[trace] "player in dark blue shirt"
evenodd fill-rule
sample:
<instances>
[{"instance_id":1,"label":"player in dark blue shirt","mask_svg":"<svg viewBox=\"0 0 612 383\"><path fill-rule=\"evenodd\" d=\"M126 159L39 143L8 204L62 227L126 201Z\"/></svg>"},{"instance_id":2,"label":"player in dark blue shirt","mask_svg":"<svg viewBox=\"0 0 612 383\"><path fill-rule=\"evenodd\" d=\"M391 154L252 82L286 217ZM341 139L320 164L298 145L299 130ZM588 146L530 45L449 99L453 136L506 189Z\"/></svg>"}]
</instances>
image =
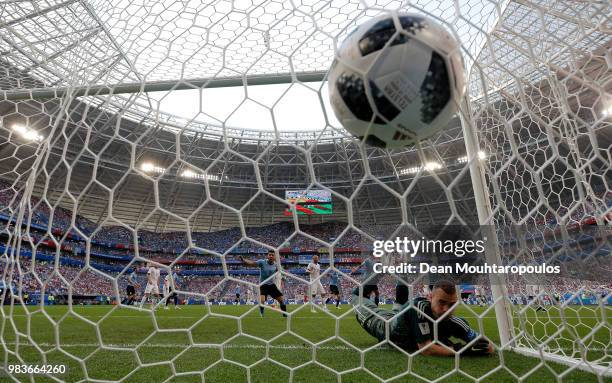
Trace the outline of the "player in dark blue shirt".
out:
<instances>
[{"instance_id":1,"label":"player in dark blue shirt","mask_svg":"<svg viewBox=\"0 0 612 383\"><path fill-rule=\"evenodd\" d=\"M139 287L137 274L136 273L137 265L135 264L132 269L128 277L126 292L127 298L123 301L127 305L133 305L137 298L136 295L136 288Z\"/></svg>"},{"instance_id":2,"label":"player in dark blue shirt","mask_svg":"<svg viewBox=\"0 0 612 383\"><path fill-rule=\"evenodd\" d=\"M335 305L337 309L339 309L340 297L340 288L339 275L337 271L335 270L331 270L330 273L330 287L329 285L331 295L335 297L336 303Z\"/></svg>"},{"instance_id":3,"label":"player in dark blue shirt","mask_svg":"<svg viewBox=\"0 0 612 383\"><path fill-rule=\"evenodd\" d=\"M360 297L358 288L354 289L351 302L355 308L357 321L369 334L381 341L388 340L410 353L422 349L422 355L453 356L458 352L466 355L490 355L493 351L493 346L472 329L464 319L455 316L450 313L438 322L437 329L437 337L434 337L435 329L433 320L440 318L453 308L457 300L457 293L454 285L445 281L439 281L433 287L429 298L415 298L410 307L408 302L391 310L380 308L369 298ZM385 326L389 326L388 338Z\"/></svg>"},{"instance_id":4,"label":"player in dark blue shirt","mask_svg":"<svg viewBox=\"0 0 612 383\"><path fill-rule=\"evenodd\" d=\"M264 304L268 295L270 296L278 302L282 311L287 312L283 295L274 282L274 277L279 270L275 261L275 254L273 250L268 250L267 259L262 259L255 261L244 259L241 255L240 257L241 261L248 266L255 267L259 267L260 271L260 314L263 318L264 310ZM287 316L284 312L283 316Z\"/></svg>"}]
</instances>

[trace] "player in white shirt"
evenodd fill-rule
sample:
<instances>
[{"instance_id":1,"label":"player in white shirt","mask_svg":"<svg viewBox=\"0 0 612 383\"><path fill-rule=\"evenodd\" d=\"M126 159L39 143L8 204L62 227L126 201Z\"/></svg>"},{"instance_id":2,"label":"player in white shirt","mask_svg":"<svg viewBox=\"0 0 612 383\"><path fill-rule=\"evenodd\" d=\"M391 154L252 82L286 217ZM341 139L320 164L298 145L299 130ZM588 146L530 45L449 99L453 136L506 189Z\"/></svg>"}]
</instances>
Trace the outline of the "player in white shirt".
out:
<instances>
[{"instance_id":1,"label":"player in white shirt","mask_svg":"<svg viewBox=\"0 0 612 383\"><path fill-rule=\"evenodd\" d=\"M143 297L140 303L141 309L149 297L151 298L151 308L155 307L154 306L160 298L159 289L159 285L160 271L155 264L150 263L147 273L147 283Z\"/></svg>"},{"instance_id":2,"label":"player in white shirt","mask_svg":"<svg viewBox=\"0 0 612 383\"><path fill-rule=\"evenodd\" d=\"M318 255L314 255L311 262L307 265L306 271L310 276L310 294L312 298L311 303L311 311L315 313L314 305L316 300L316 296L320 294L321 304L320 302L322 310L327 310L325 303L326 294L322 284L320 280L320 272L321 267L319 263L319 259Z\"/></svg>"},{"instance_id":3,"label":"player in white shirt","mask_svg":"<svg viewBox=\"0 0 612 383\"><path fill-rule=\"evenodd\" d=\"M248 289L247 287L247 304L253 304L254 302L254 298L255 294L253 292L253 288L249 287Z\"/></svg>"},{"instance_id":4,"label":"player in white shirt","mask_svg":"<svg viewBox=\"0 0 612 383\"><path fill-rule=\"evenodd\" d=\"M166 303L165 305L164 303L164 307L167 311L169 308L167 302L169 298L170 292L170 274L166 274L164 278L163 287L163 296Z\"/></svg>"},{"instance_id":5,"label":"player in white shirt","mask_svg":"<svg viewBox=\"0 0 612 383\"><path fill-rule=\"evenodd\" d=\"M482 307L486 306L486 294L485 290L482 286L476 285L475 284L474 293L475 291L476 302L478 305Z\"/></svg>"}]
</instances>

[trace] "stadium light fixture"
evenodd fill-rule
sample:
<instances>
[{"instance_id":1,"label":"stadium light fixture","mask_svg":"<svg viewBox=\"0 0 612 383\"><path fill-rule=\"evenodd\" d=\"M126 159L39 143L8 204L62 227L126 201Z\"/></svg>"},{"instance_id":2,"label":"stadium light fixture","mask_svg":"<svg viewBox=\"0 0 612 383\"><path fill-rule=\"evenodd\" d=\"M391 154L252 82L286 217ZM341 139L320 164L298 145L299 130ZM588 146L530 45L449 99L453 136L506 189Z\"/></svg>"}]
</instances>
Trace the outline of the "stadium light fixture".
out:
<instances>
[{"instance_id":1,"label":"stadium light fixture","mask_svg":"<svg viewBox=\"0 0 612 383\"><path fill-rule=\"evenodd\" d=\"M421 166L414 166L416 167L412 167L401 169L399 172L400 175L415 174L419 172L422 168Z\"/></svg>"},{"instance_id":2,"label":"stadium light fixture","mask_svg":"<svg viewBox=\"0 0 612 383\"><path fill-rule=\"evenodd\" d=\"M187 178L198 178L198 174L192 171L193 170L186 169L188 170L184 170L181 174L182 177Z\"/></svg>"},{"instance_id":3,"label":"stadium light fixture","mask_svg":"<svg viewBox=\"0 0 612 383\"><path fill-rule=\"evenodd\" d=\"M158 173L160 174L165 172L166 170L165 168L159 167L154 165L154 164L147 162L146 162L141 165L141 170L143 170L145 172L149 172Z\"/></svg>"},{"instance_id":4,"label":"stadium light fixture","mask_svg":"<svg viewBox=\"0 0 612 383\"><path fill-rule=\"evenodd\" d=\"M467 156L462 156L457 158L457 163L461 164L469 162L468 161L468 156L466 155ZM479 160L484 160L487 158L487 154L483 151L478 151L478 156Z\"/></svg>"},{"instance_id":5,"label":"stadium light fixture","mask_svg":"<svg viewBox=\"0 0 612 383\"><path fill-rule=\"evenodd\" d=\"M16 125L13 125L13 130L17 133L23 138L30 141L34 141L38 142L43 140L44 138L43 136L39 134L35 131L23 125L18 124L14 124Z\"/></svg>"},{"instance_id":6,"label":"stadium light fixture","mask_svg":"<svg viewBox=\"0 0 612 383\"><path fill-rule=\"evenodd\" d=\"M195 172L189 169L185 169L181 174L182 177L192 179L206 179L214 181L219 181L220 179L221 178L217 175L209 174L203 174Z\"/></svg>"},{"instance_id":7,"label":"stadium light fixture","mask_svg":"<svg viewBox=\"0 0 612 383\"><path fill-rule=\"evenodd\" d=\"M442 166L440 163L436 162L427 162L424 167L424 169L430 171L437 170L442 168Z\"/></svg>"}]
</instances>

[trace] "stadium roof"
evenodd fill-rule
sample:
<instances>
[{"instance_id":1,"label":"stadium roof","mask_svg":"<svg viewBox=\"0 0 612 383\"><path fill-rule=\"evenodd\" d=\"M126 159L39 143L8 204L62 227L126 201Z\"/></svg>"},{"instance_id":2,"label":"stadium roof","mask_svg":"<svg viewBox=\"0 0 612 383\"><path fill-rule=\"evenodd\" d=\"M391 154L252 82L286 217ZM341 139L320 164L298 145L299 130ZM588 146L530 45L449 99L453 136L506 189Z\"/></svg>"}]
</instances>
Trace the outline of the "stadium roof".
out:
<instances>
[{"instance_id":1,"label":"stadium roof","mask_svg":"<svg viewBox=\"0 0 612 383\"><path fill-rule=\"evenodd\" d=\"M17 68L28 73L48 87L79 84L115 84L231 77L247 75L274 75L327 71L333 59L335 44L356 26L380 12L371 8L367 10L361 2L351 1L339 3L315 2L307 6L282 2L216 1L206 4L196 1L178 2L156 1L64 1L58 0L41 7L39 2L10 2L4 5L3 45L10 53L6 59ZM448 23L456 30L467 52L474 54L484 39L484 35L500 15L496 4L480 0L464 1L457 3L463 19L455 15L455 2L446 0L437 4L427 1L413 2L414 11L425 12ZM387 10L402 7L402 1L384 3Z\"/></svg>"},{"instance_id":2,"label":"stadium roof","mask_svg":"<svg viewBox=\"0 0 612 383\"><path fill-rule=\"evenodd\" d=\"M182 57L171 50L159 51L169 40L182 41L183 37L165 35L166 16L178 21L177 10L160 10L158 5L117 7L106 1L52 1L41 7L38 2L10 2L3 4L0 31L0 113L3 125L0 151L2 178L24 182L39 146L15 141L10 126L25 119L44 137L48 137L54 124L63 128L51 137L49 157L35 186L36 195L46 195L50 202L73 208L92 218L106 215L111 188L117 216L123 223L144 218L155 204L182 215L193 211L202 201L215 199L238 209L254 223L274 223L284 209L283 203L259 191L266 190L282 199L282 189L324 185L343 197L349 196L364 182L351 207L342 201L334 218L345 219L350 209L365 221L387 222L401 220L399 200L390 197L388 189L401 193L409 190L410 220L447 219L452 213L447 199L462 201L460 217L475 217L469 173L461 164L466 152L459 120L453 120L445 131L425 143L421 154L413 146L391 152L361 146L341 128L328 126L321 130L302 132L266 131L203 122L160 112L148 93L128 93L108 96L106 85L123 84L143 86L166 86L166 90L198 86L184 80L196 75L237 76L265 73L265 79L285 72L286 55L271 52L251 71L242 67L263 38L239 39L226 44L227 57L242 57L242 61L219 67L214 55ZM550 7L543 2L516 1L496 3L491 9L477 6L480 2L461 2L468 13L454 19L453 3L443 3L431 13L453 23L467 44L465 53L480 52L470 75L472 121L479 131L480 145L494 173L513 155L507 138L500 140L508 126L516 129L523 153L534 152L534 164L549 160L548 154L538 149L550 145L539 132L557 123L564 112L578 128L587 126L596 133L597 146L585 134L575 141L583 153L603 152L612 141L604 123L595 123L604 83L609 76L609 45L606 18L612 13L608 2L556 2ZM333 49L319 51L315 47L324 47L370 13L359 13L357 5L343 4L346 14L332 7L306 12L328 22L300 45L279 32L302 19L300 11L268 11L272 18L245 34L252 36L258 30L271 30L262 42L282 52L293 51L293 70L314 75L327 69ZM236 224L236 213L220 207L208 209L204 222L221 213L224 227ZM152 227L160 230L176 228L176 219L161 212ZM32 98L32 94L60 95L70 90L82 95L66 106L61 98ZM216 2L204 9L187 7L183 14L207 14L223 2ZM236 10L216 24L241 28L230 19L246 15ZM469 24L488 27L489 38L479 40ZM165 172L145 175L140 168L146 163ZM186 170L206 175L206 179L181 177ZM567 101L562 106L555 102L561 91L567 92ZM456 181L451 198L442 187ZM429 162L440 165L434 172L423 171ZM433 2L417 0L411 4L430 7ZM149 37L143 29L157 28L159 33ZM95 168L98 186L88 184ZM76 202L64 193L68 190L80 199ZM146 66L158 57L161 66ZM152 45L137 45L136 41L151 41ZM298 22L293 36L301 36ZM150 13L138 17L141 8ZM560 169L546 170L565 175ZM94 88L99 94L85 93Z\"/></svg>"},{"instance_id":3,"label":"stadium roof","mask_svg":"<svg viewBox=\"0 0 612 383\"><path fill-rule=\"evenodd\" d=\"M67 91L95 94L129 92L128 96L111 98L110 102L122 105L127 97L131 108L138 104L153 111L148 118L175 121L183 126L194 119L210 123L203 115L159 116L157 100L140 90L170 90L248 84L322 80L333 59L334 47L354 26L379 13L376 3L367 9L358 1L322 3L293 7L290 3L262 2L254 5L247 1L230 2L218 1L203 5L199 1L181 2L147 1L137 3L125 0L115 1L45 1L45 3L24 1L3 3L0 42L4 65L9 68L0 79L4 97L24 97L63 94ZM585 2L561 1L549 6L548 2L523 0L491 2L480 0L435 2L420 0L411 3L410 11L426 13L447 24L457 35L462 44L464 58L470 71L470 96L476 102L484 96L495 97L502 90L515 92L522 82L536 83L549 71L570 72L584 61L583 53L605 48L609 39L606 18L611 11L607 2ZM326 135L343 135L342 130L322 125L316 130L326 130ZM385 9L398 9L404 3L398 1L384 4ZM238 129L261 130L261 124L254 123ZM161 108L164 113L172 108Z\"/></svg>"}]
</instances>

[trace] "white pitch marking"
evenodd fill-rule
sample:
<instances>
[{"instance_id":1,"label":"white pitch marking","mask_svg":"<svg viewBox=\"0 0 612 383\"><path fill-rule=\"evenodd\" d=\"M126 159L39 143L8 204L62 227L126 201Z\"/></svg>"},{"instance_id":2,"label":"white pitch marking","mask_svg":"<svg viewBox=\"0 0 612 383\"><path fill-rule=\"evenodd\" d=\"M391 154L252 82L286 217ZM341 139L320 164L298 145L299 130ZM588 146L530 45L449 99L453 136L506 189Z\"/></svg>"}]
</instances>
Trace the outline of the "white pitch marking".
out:
<instances>
[{"instance_id":1,"label":"white pitch marking","mask_svg":"<svg viewBox=\"0 0 612 383\"><path fill-rule=\"evenodd\" d=\"M195 345L185 344L159 343L132 344L126 343L128 344L104 344L105 347L127 348L146 347L173 348L185 348L190 347L197 348L218 349L222 348L227 349L266 349L267 345L255 344L229 344L225 345L203 344L193 344ZM292 344L282 344L278 345L269 345L270 349L296 350L300 349L309 350L314 347L318 350L350 350L357 351L354 349L346 346L312 346ZM66 344L61 344L61 348L68 347L101 347L101 345L97 343L68 343ZM37 346L42 347L55 347L56 343L36 343ZM19 343L20 347L32 347L34 346L28 343L21 342ZM7 345L15 345L17 342L6 342Z\"/></svg>"},{"instance_id":2,"label":"white pitch marking","mask_svg":"<svg viewBox=\"0 0 612 383\"><path fill-rule=\"evenodd\" d=\"M319 350L344 351L359 351L346 346L314 346L291 344L272 345L268 346L259 344L229 344L225 345L203 344L196 344L192 345L186 344L158 343L147 343L140 345L127 343L125 344L105 344L104 347L127 348L145 347L168 348L186 348L188 347L210 349L265 349L269 347L270 349L293 350L308 350L315 348ZM80 347L102 347L97 343L69 343L65 344L61 344L61 348ZM40 347L56 347L55 343L36 343ZM587 349L591 352L601 352L608 350L604 348ZM558 348L554 351L577 351L572 348ZM381 349L396 350L393 347L384 345L379 348ZM25 343L20 343L20 347L33 347L32 345ZM15 345L15 342L6 342L7 345Z\"/></svg>"}]
</instances>

